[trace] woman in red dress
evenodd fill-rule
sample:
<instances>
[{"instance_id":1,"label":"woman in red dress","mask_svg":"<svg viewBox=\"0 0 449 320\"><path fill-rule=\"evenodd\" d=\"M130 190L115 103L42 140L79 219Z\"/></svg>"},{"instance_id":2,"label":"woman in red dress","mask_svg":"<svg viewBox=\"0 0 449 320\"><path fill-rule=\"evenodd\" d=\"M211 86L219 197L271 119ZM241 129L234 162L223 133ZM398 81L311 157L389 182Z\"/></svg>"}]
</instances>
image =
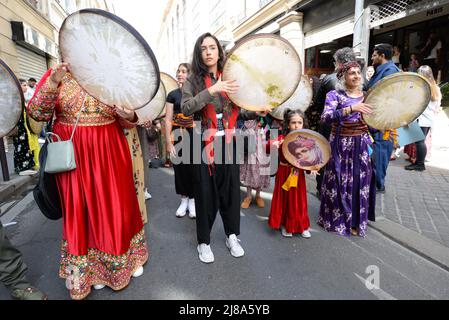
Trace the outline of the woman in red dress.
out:
<instances>
[{"instance_id":1,"label":"woman in red dress","mask_svg":"<svg viewBox=\"0 0 449 320\"><path fill-rule=\"evenodd\" d=\"M36 92L28 106L29 115L37 121L49 121L54 114L55 119L52 131L60 136L62 140L69 140L77 118L81 114L73 139L77 169L73 171L58 173L56 177L63 211L63 239L61 249L60 277L67 279L66 284L73 299L84 299L91 291L91 286L100 289L106 286L118 291L128 285L132 276L136 277L142 274L144 265L148 258L148 252L137 198L134 187L131 154L122 128L132 128L137 120L134 112L123 108L107 106L87 94L76 82L67 70L68 64L62 64L46 73L37 87Z\"/></svg>"}]
</instances>

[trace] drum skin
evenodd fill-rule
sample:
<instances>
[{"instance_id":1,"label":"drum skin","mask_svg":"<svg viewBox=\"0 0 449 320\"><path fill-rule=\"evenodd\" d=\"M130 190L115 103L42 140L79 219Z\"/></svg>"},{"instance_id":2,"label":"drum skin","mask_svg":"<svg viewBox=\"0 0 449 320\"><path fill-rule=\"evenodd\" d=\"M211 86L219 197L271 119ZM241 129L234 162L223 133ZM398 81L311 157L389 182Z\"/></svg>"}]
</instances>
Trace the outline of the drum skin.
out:
<instances>
[{"instance_id":1,"label":"drum skin","mask_svg":"<svg viewBox=\"0 0 449 320\"><path fill-rule=\"evenodd\" d=\"M165 107L166 100L166 96L167 96L165 87L163 83L161 83L158 91L156 95L151 102L142 108L135 111L139 119L139 123L147 122L148 121L152 121L158 118Z\"/></svg>"},{"instance_id":2,"label":"drum skin","mask_svg":"<svg viewBox=\"0 0 449 320\"><path fill-rule=\"evenodd\" d=\"M224 65L222 78L224 81L229 80L235 80L240 87L237 93L228 95L232 102L242 108L252 111L260 111L269 106L275 108L279 106L292 96L299 84L301 77L301 64L299 56L293 46L286 40L276 35L270 34L257 34L246 37L240 41L237 45L232 48Z\"/></svg>"},{"instance_id":3,"label":"drum skin","mask_svg":"<svg viewBox=\"0 0 449 320\"><path fill-rule=\"evenodd\" d=\"M319 170L327 164L331 156L331 147L328 141L320 134L314 131L306 129L291 131L284 139L282 146L282 152L286 159L291 165L304 170Z\"/></svg>"},{"instance_id":4,"label":"drum skin","mask_svg":"<svg viewBox=\"0 0 449 320\"><path fill-rule=\"evenodd\" d=\"M136 110L146 105L151 101L158 91L160 80L158 63L149 45L135 29L122 19L108 12L97 9L85 9L74 13L67 17L62 25L59 35L60 50L63 61L70 64L70 70L74 78L84 90L101 102L109 106L116 105Z\"/></svg>"},{"instance_id":5,"label":"drum skin","mask_svg":"<svg viewBox=\"0 0 449 320\"><path fill-rule=\"evenodd\" d=\"M309 80L306 76L302 75L299 83L293 95L285 102L280 106L274 109L270 114L275 118L279 120L284 120L284 114L287 109L294 110L300 110L304 113L308 108L313 98L313 89L311 84Z\"/></svg>"},{"instance_id":6,"label":"drum skin","mask_svg":"<svg viewBox=\"0 0 449 320\"><path fill-rule=\"evenodd\" d=\"M363 118L370 127L380 130L396 129L409 124L419 117L424 111L430 102L431 94L430 85L426 79L417 73L407 72L401 72L385 77L369 90L364 102L372 106L373 110L371 115L363 114Z\"/></svg>"},{"instance_id":7,"label":"drum skin","mask_svg":"<svg viewBox=\"0 0 449 320\"><path fill-rule=\"evenodd\" d=\"M0 138L5 136L14 129L18 122L23 111L24 99L20 83L10 68L0 58Z\"/></svg>"},{"instance_id":8,"label":"drum skin","mask_svg":"<svg viewBox=\"0 0 449 320\"><path fill-rule=\"evenodd\" d=\"M179 88L178 83L173 77L166 73L162 72L160 74L161 83L164 85L166 91L166 95L167 97L169 93ZM162 117L164 117L166 113L166 107L164 104L164 107L162 111L159 116Z\"/></svg>"}]
</instances>

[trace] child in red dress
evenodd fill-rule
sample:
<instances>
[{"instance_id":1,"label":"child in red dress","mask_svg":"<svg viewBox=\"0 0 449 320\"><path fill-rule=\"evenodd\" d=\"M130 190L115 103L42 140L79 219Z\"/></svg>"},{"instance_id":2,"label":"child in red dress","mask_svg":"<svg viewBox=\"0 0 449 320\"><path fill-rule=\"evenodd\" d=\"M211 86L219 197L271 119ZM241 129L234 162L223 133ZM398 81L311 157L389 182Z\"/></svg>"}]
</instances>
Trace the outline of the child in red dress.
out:
<instances>
[{"instance_id":1,"label":"child in red dress","mask_svg":"<svg viewBox=\"0 0 449 320\"><path fill-rule=\"evenodd\" d=\"M300 233L302 237L307 238L312 237L309 230L310 224L308 213L306 185L304 170L294 167L288 163L281 150L279 154L280 161L278 171L276 175L275 184L268 223L269 227L277 230L281 229L283 237L291 237L295 233ZM302 129L306 127L304 113L298 110L287 110L284 115L283 134L279 136L276 140L269 142L277 148L281 148L285 135L292 131ZM318 171L312 171L312 174L316 175Z\"/></svg>"}]
</instances>

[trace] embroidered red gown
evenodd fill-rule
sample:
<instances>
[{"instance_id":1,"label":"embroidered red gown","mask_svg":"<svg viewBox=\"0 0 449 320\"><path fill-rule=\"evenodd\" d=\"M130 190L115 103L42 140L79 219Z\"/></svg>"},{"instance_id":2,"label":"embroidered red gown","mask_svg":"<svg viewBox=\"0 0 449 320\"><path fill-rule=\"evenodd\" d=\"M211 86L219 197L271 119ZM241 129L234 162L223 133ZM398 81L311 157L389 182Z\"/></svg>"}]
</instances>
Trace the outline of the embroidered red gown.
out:
<instances>
[{"instance_id":1,"label":"embroidered red gown","mask_svg":"<svg viewBox=\"0 0 449 320\"><path fill-rule=\"evenodd\" d=\"M55 111L56 119L52 130L64 140L69 140L76 120L86 94L85 106L73 139L77 168L73 171L57 174L57 180L63 211L63 239L61 249L60 277L67 279L68 288L73 299L83 299L90 293L92 284L104 284L115 290L120 290L127 286L133 273L147 261L148 255L143 226L133 180L133 172L130 151L122 128L132 128L133 124L115 116L112 108L89 96L75 81L68 72L57 89L51 89L45 79L40 83L35 97L28 106L29 114L36 120L49 121Z\"/></svg>"},{"instance_id":2,"label":"embroidered red gown","mask_svg":"<svg viewBox=\"0 0 449 320\"><path fill-rule=\"evenodd\" d=\"M297 187L293 187L288 191L284 190L282 187L292 172L293 166L290 165L285 158L282 152L282 148L279 148L279 157L280 161L275 180L275 184L268 223L269 227L279 230L283 225L288 233L301 233L310 228L310 222L308 212L306 185L304 170L299 169L294 169L298 171L298 183ZM278 141L283 140L284 136L279 136Z\"/></svg>"}]
</instances>

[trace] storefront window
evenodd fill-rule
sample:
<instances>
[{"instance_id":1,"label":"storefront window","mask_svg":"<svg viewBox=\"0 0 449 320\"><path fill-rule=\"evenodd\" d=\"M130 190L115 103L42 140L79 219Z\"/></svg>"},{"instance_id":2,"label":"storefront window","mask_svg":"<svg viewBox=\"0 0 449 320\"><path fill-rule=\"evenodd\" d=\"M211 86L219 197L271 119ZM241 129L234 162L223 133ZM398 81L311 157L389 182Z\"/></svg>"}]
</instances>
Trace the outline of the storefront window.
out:
<instances>
[{"instance_id":1,"label":"storefront window","mask_svg":"<svg viewBox=\"0 0 449 320\"><path fill-rule=\"evenodd\" d=\"M377 34L372 37L371 44L371 53L375 44L384 43L388 43L394 46L398 46L401 51L402 67L404 71L409 71L410 60L412 55L415 55L419 65L428 64L435 70L436 80L440 83L444 83L449 81L449 55L447 35L449 34L449 23L448 25L449 16L444 16L431 20L411 25L381 34ZM438 51L438 57L435 59L428 59L433 57L432 51L429 45L435 47L442 47ZM431 33L435 33L431 41Z\"/></svg>"},{"instance_id":2,"label":"storefront window","mask_svg":"<svg viewBox=\"0 0 449 320\"><path fill-rule=\"evenodd\" d=\"M305 70L306 74L310 75L314 75L319 77L323 74L328 74L334 72L334 63L333 56L336 51L337 50L344 47L352 47L352 35L342 38L307 49L305 58L306 60L305 66Z\"/></svg>"}]
</instances>

